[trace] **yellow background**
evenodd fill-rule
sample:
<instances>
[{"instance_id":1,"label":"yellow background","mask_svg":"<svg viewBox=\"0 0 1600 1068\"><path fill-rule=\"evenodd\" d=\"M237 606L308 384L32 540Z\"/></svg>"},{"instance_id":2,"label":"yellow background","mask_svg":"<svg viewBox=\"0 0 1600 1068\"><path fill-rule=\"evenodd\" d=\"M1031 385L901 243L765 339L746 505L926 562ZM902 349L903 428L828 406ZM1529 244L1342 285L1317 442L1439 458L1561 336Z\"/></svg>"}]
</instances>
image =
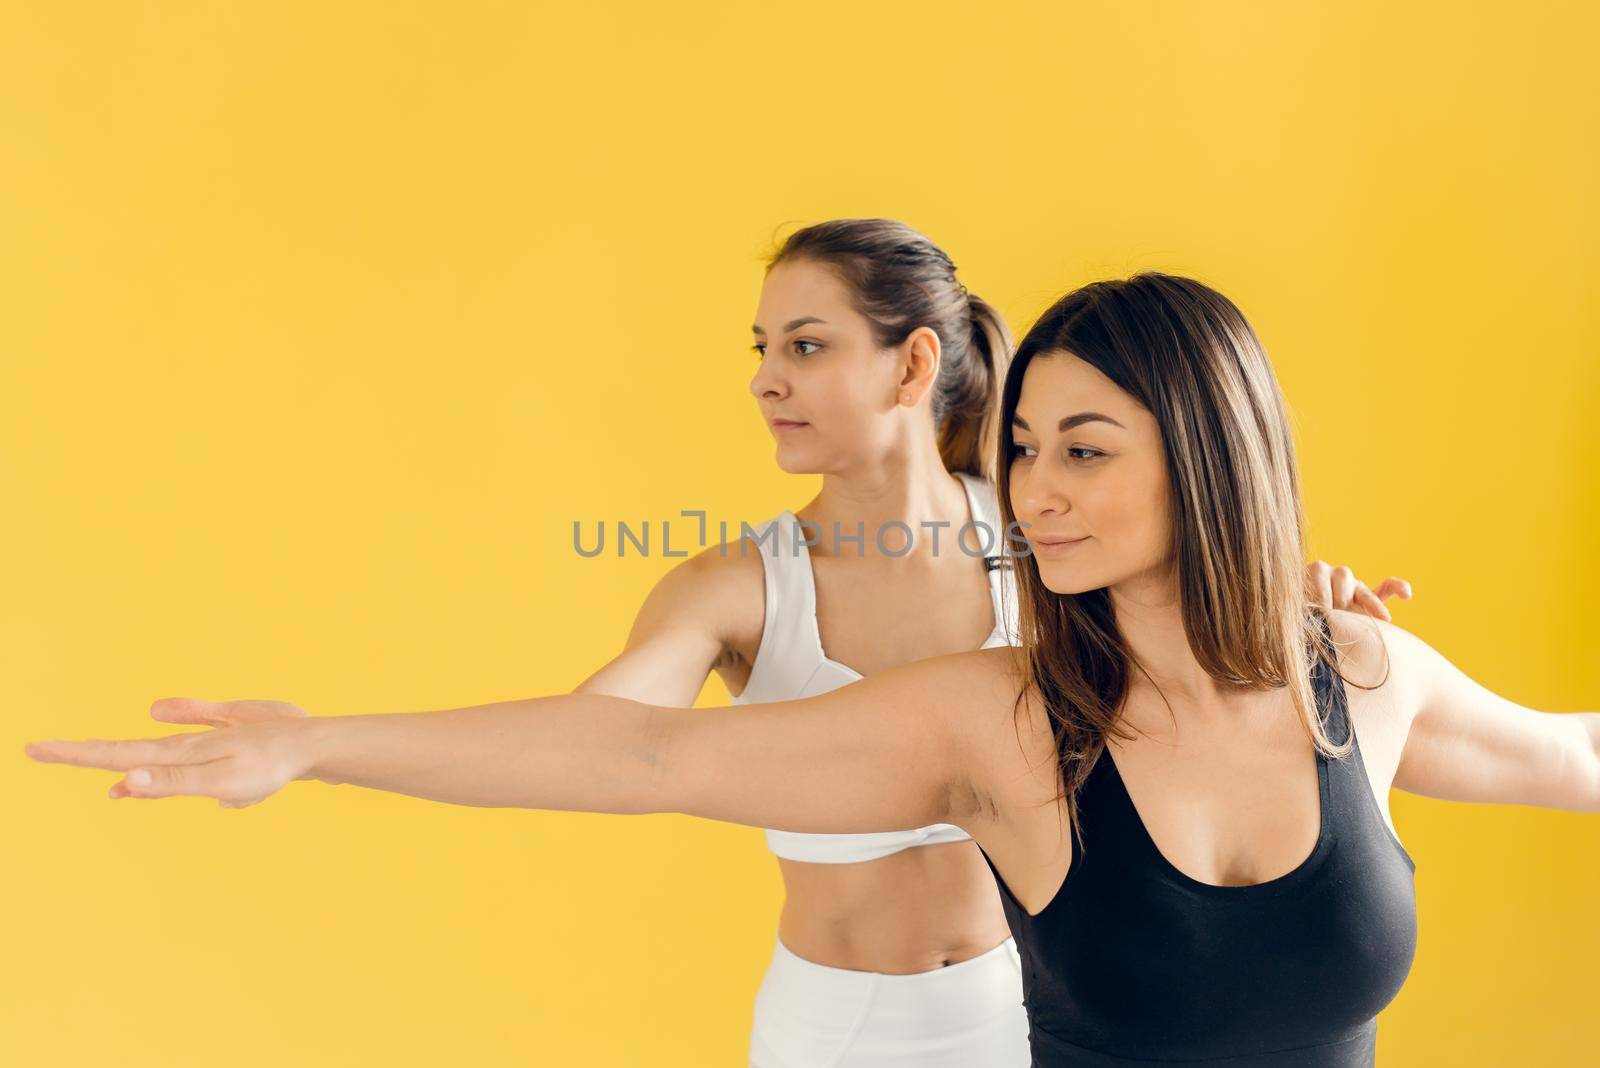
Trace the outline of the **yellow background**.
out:
<instances>
[{"instance_id":1,"label":"yellow background","mask_svg":"<svg viewBox=\"0 0 1600 1068\"><path fill-rule=\"evenodd\" d=\"M33 765L20 754L26 739L153 734L147 705L159 696L274 697L327 715L456 707L567 690L619 648L638 602L672 560L575 556L571 521L660 520L697 506L737 524L805 502L817 481L782 475L746 390L760 259L776 229L837 216L892 215L925 230L1020 331L1069 285L1149 266L1193 274L1235 298L1266 340L1297 418L1315 554L1416 585L1397 617L1494 691L1541 710L1600 707L1597 435L1597 18L1589 5L807 3L800 5L9 4L0 39L0 488L5 504L3 852L0 856L0 1063L23 1065L717 1065L742 1063L750 1001L771 948L781 886L756 830L668 816L627 818L458 807L305 783L240 813L200 800L110 803L107 773ZM1406 989L1380 1019L1380 1065L1594 1064L1600 816L1394 797L1397 826L1419 864L1420 950Z\"/></svg>"}]
</instances>

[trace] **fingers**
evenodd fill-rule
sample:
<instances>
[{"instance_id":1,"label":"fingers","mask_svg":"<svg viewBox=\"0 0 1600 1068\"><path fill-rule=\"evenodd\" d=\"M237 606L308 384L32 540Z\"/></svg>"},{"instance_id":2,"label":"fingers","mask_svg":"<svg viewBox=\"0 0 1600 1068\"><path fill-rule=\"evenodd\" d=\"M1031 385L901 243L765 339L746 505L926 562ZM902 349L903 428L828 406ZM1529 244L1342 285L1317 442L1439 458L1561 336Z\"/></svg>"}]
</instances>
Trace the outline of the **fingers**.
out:
<instances>
[{"instance_id":1,"label":"fingers","mask_svg":"<svg viewBox=\"0 0 1600 1068\"><path fill-rule=\"evenodd\" d=\"M1308 566L1306 573L1307 594L1311 601L1325 610L1330 610L1334 607L1331 583L1332 568L1325 561L1317 560Z\"/></svg>"},{"instance_id":2,"label":"fingers","mask_svg":"<svg viewBox=\"0 0 1600 1068\"><path fill-rule=\"evenodd\" d=\"M1381 599L1387 599L1393 596L1398 596L1405 600L1411 599L1412 591L1409 582L1399 578L1391 576L1383 581L1374 592Z\"/></svg>"},{"instance_id":3,"label":"fingers","mask_svg":"<svg viewBox=\"0 0 1600 1068\"><path fill-rule=\"evenodd\" d=\"M1383 601L1396 596L1407 601L1412 598L1411 584L1395 576L1388 577L1373 591L1355 577L1350 567L1334 567L1319 559L1306 566L1305 576L1307 596L1315 604L1326 610L1337 609L1362 612L1385 621L1391 621L1392 616Z\"/></svg>"},{"instance_id":4,"label":"fingers","mask_svg":"<svg viewBox=\"0 0 1600 1068\"><path fill-rule=\"evenodd\" d=\"M1370 616L1387 622L1391 621L1391 615L1388 609L1373 591L1362 585L1356 590L1352 600L1352 609L1364 612Z\"/></svg>"},{"instance_id":5,"label":"fingers","mask_svg":"<svg viewBox=\"0 0 1600 1068\"><path fill-rule=\"evenodd\" d=\"M59 763L112 770L127 770L142 764L184 764L194 759L188 740L194 735L177 735L165 738L145 740L113 740L91 739L78 741L54 740L28 744L24 751L31 759L46 763Z\"/></svg>"},{"instance_id":6,"label":"fingers","mask_svg":"<svg viewBox=\"0 0 1600 1068\"><path fill-rule=\"evenodd\" d=\"M1332 607L1348 611L1352 606L1353 596L1359 583L1350 567L1342 566L1333 570L1330 577Z\"/></svg>"}]
</instances>

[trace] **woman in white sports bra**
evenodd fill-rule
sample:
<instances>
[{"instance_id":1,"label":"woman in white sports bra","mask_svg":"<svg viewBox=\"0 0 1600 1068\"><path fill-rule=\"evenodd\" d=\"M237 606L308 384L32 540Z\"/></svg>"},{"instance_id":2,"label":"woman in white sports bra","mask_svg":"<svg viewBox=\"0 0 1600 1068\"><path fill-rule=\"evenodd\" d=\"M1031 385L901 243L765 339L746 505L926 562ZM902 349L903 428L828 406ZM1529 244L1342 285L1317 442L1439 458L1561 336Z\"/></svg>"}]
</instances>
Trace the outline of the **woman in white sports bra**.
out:
<instances>
[{"instance_id":1,"label":"woman in white sports bra","mask_svg":"<svg viewBox=\"0 0 1600 1068\"><path fill-rule=\"evenodd\" d=\"M662 578L641 608L623 652L575 690L688 707L714 667L738 704L785 700L822 693L895 665L942 654L1013 643L1016 607L1010 569L993 569L1003 533L991 473L994 413L1012 342L999 313L960 284L947 254L901 222L850 218L817 224L794 233L770 260L754 324L758 366L749 386L776 441L778 466L789 473L823 474L823 490L797 513L784 510L736 545L713 546L684 561ZM765 832L783 874L786 894L771 962L756 997L749 1057L754 1068L884 1068L888 1066L1018 1068L1030 1064L1018 961L991 873L966 833L950 824L864 835ZM1380 596L1409 592L1395 579L1371 592L1349 572L1316 562L1307 574L1322 603L1388 617ZM898 522L920 534L905 556L903 534L878 528Z\"/></svg>"},{"instance_id":2,"label":"woman in white sports bra","mask_svg":"<svg viewBox=\"0 0 1600 1068\"><path fill-rule=\"evenodd\" d=\"M758 1068L827 1064L1028 1065L1026 1015L1022 1012L1019 957L1011 937L991 926L975 945L994 944L971 957L972 942L944 941L935 927L924 942L938 959L931 968L905 973L840 968L809 959L784 944L782 928L756 1001L750 1063ZM968 833L951 824L938 824L913 830L855 834L812 834L766 829L767 846L780 860L788 884L807 888L811 918L797 912L793 893L783 916L808 939L844 910L825 907L830 885L872 881L867 910L918 908L915 899L947 881L960 889L931 903L938 913L961 908L950 934L984 929L985 909L969 903L971 847L954 851L918 848L971 841ZM861 679L863 674L826 654L821 642L810 541L831 545L830 535L786 511L761 526L747 544L755 546L764 566L765 606L762 637L745 686L733 699L735 704L783 700L818 694ZM980 559L963 559L969 571L986 564L993 626L979 648L1015 643L1016 603L1009 570L999 567L1003 529L991 484L965 471L956 473L964 489L969 515L950 527L940 549L957 556L989 549ZM864 866L914 848L917 854L876 871ZM848 928L837 944L848 953Z\"/></svg>"}]
</instances>

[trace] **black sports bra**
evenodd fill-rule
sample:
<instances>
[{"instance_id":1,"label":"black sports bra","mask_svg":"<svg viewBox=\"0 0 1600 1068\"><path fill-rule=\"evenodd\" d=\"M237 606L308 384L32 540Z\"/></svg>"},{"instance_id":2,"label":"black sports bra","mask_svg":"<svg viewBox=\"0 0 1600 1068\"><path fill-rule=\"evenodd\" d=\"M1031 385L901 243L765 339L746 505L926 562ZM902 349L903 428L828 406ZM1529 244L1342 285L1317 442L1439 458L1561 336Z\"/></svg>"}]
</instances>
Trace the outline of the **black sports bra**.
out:
<instances>
[{"instance_id":1,"label":"black sports bra","mask_svg":"<svg viewBox=\"0 0 1600 1068\"><path fill-rule=\"evenodd\" d=\"M1200 882L1179 871L1161 855L1139 817L1108 751L1102 752L1078 795L1082 841L1060 890L1038 915L1029 916L995 872L1003 906L1023 963L1023 982L1034 1068L1101 1068L1179 1062L1240 1068L1369 1068L1375 1061L1376 1015L1397 995L1411 967L1417 936L1412 859L1384 823L1357 746L1341 761L1316 753L1322 818L1316 845L1302 864L1283 876L1251 886L1219 886ZM1343 679L1319 659L1311 679L1331 739L1341 743L1351 728Z\"/></svg>"}]
</instances>

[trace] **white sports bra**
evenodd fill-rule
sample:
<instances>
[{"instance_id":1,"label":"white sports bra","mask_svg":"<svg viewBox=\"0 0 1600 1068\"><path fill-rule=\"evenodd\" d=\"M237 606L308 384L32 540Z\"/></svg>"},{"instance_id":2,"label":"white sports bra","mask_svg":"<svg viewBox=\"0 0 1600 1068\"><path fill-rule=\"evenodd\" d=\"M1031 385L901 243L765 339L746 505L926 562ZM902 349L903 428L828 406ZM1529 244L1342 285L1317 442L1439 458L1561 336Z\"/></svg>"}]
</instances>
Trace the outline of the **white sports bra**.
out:
<instances>
[{"instance_id":1,"label":"white sports bra","mask_svg":"<svg viewBox=\"0 0 1600 1068\"><path fill-rule=\"evenodd\" d=\"M744 704L796 699L817 695L864 678L852 668L828 657L822 647L816 615L816 591L809 553L797 517L787 510L752 530L765 573L765 626L748 682L732 703ZM982 478L957 472L965 487L972 520L988 525L961 538L962 529L940 529L940 551L973 552L973 546L985 548L995 627L980 649L1017 643L1017 615L1012 556L1002 554L1005 544L995 489ZM936 824L911 830L846 834L804 833L765 829L768 848L780 858L816 863L855 863L881 858L911 847L969 839L965 830L950 824Z\"/></svg>"}]
</instances>

